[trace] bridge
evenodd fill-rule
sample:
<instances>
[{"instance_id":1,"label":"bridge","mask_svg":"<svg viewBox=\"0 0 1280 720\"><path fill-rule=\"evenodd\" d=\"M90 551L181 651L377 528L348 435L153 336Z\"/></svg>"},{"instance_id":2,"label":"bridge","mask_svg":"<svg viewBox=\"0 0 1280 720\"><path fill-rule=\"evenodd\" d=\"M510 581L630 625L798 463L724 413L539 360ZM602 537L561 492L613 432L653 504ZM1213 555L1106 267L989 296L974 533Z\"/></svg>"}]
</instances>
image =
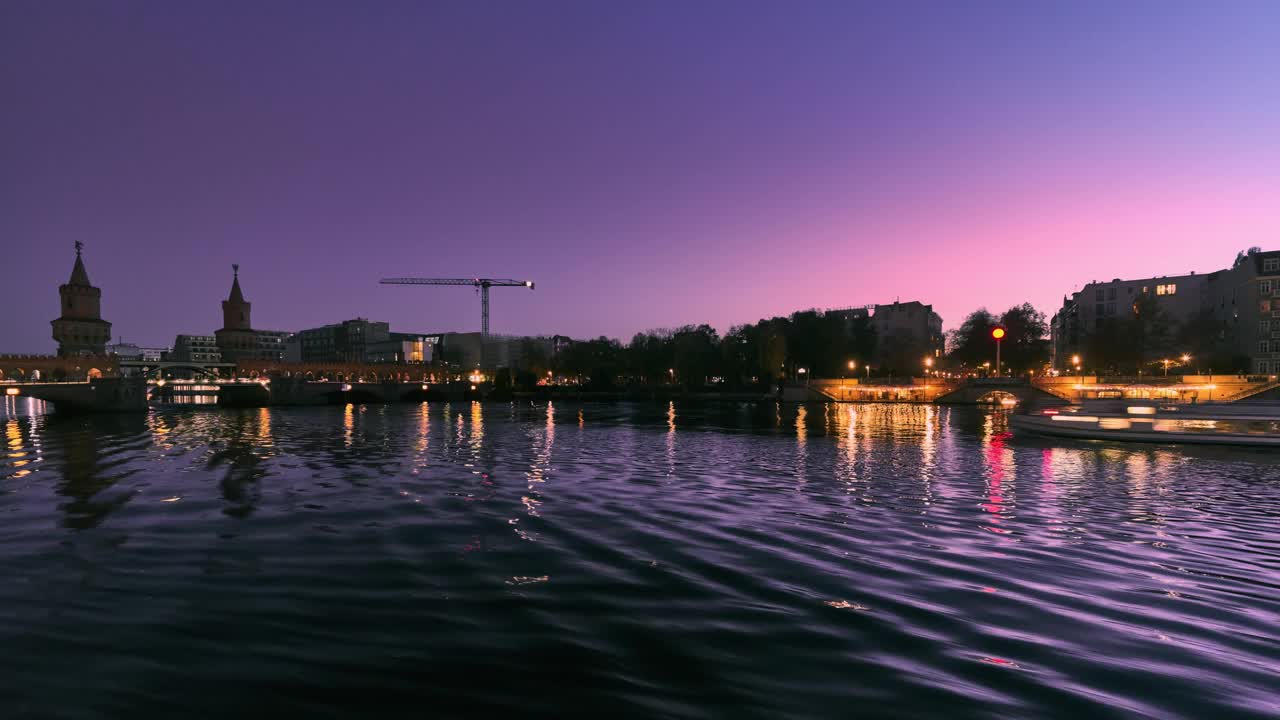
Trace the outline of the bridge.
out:
<instances>
[{"instance_id":1,"label":"bridge","mask_svg":"<svg viewBox=\"0 0 1280 720\"><path fill-rule=\"evenodd\" d=\"M152 403L196 396L208 397L211 404L228 407L296 406L359 403L420 402L429 398L461 399L481 393L473 384L433 384L420 382L386 381L369 382L330 380L308 380L304 378L210 379L187 381L149 378L139 375L120 378L98 378L81 381L0 383L0 394L8 400L32 398L51 403L60 412L146 412Z\"/></svg>"},{"instance_id":2,"label":"bridge","mask_svg":"<svg viewBox=\"0 0 1280 720\"><path fill-rule=\"evenodd\" d=\"M1022 378L973 378L955 386L934 400L940 404L1001 404L1005 405L1033 403L1043 405L1067 405L1072 401L1065 393L1055 392L1057 388L1038 384Z\"/></svg>"},{"instance_id":3,"label":"bridge","mask_svg":"<svg viewBox=\"0 0 1280 720\"><path fill-rule=\"evenodd\" d=\"M0 385L7 400L22 397L30 397L52 403L62 411L97 412L146 411L149 405L147 386L143 379L121 378L96 378L91 380L62 382L42 382L8 383Z\"/></svg>"},{"instance_id":4,"label":"bridge","mask_svg":"<svg viewBox=\"0 0 1280 720\"><path fill-rule=\"evenodd\" d=\"M813 380L806 386L791 386L784 394L786 400L823 400L841 402L891 402L957 404L1062 404L1086 400L1112 398L1156 400L1179 403L1214 402L1280 402L1280 379L1274 376L1214 376L1126 377L1064 376L1041 378L980 378L958 379L916 378L856 380Z\"/></svg>"},{"instance_id":5,"label":"bridge","mask_svg":"<svg viewBox=\"0 0 1280 720\"><path fill-rule=\"evenodd\" d=\"M882 402L960 404L1005 404L1035 402L1043 404L1065 404L1071 401L1066 395L1019 378L975 378L962 380L930 377L863 381L837 380L814 380L807 386L808 392L817 394L819 399L841 402Z\"/></svg>"}]
</instances>

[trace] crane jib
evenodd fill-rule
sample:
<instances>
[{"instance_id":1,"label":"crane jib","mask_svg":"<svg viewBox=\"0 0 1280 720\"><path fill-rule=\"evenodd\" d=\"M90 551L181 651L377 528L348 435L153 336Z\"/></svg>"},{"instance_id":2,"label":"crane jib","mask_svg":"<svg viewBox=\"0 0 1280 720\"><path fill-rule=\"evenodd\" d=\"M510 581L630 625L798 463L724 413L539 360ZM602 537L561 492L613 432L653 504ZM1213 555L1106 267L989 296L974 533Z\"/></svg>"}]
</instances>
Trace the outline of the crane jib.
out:
<instances>
[{"instance_id":1,"label":"crane jib","mask_svg":"<svg viewBox=\"0 0 1280 720\"><path fill-rule=\"evenodd\" d=\"M431 285L472 286L480 290L482 305L482 320L481 332L486 338L489 334L489 302L488 291L490 287L526 287L532 290L536 287L534 281L523 281L511 279L476 278L383 278L379 284L410 285Z\"/></svg>"}]
</instances>

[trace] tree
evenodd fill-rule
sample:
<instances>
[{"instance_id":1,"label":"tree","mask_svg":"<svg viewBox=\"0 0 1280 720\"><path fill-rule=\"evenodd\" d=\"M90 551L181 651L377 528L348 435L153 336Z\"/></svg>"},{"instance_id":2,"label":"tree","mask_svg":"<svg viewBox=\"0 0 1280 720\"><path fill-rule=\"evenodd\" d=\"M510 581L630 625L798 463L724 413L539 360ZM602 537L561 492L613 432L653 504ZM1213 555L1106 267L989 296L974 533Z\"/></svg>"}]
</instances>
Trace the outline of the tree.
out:
<instances>
[{"instance_id":1,"label":"tree","mask_svg":"<svg viewBox=\"0 0 1280 720\"><path fill-rule=\"evenodd\" d=\"M635 377L646 383L665 382L669 377L668 372L673 366L672 333L666 330L652 330L636 334L627 348L627 370Z\"/></svg>"},{"instance_id":2,"label":"tree","mask_svg":"<svg viewBox=\"0 0 1280 720\"><path fill-rule=\"evenodd\" d=\"M602 336L593 340L573 342L563 355L561 363L562 372L577 377L588 387L595 389L607 389L614 386L620 367L622 349L618 341Z\"/></svg>"},{"instance_id":3,"label":"tree","mask_svg":"<svg viewBox=\"0 0 1280 720\"><path fill-rule=\"evenodd\" d=\"M1041 368L1049 361L1048 327L1044 313L1037 310L1027 302L1010 308L1000 317L1000 325L1006 330L1006 336L1002 339L1001 358L1003 366L1016 374Z\"/></svg>"},{"instance_id":4,"label":"tree","mask_svg":"<svg viewBox=\"0 0 1280 720\"><path fill-rule=\"evenodd\" d=\"M1239 251L1233 264L1233 269L1245 263L1249 258L1262 252L1262 247L1254 246L1245 250Z\"/></svg>"},{"instance_id":5,"label":"tree","mask_svg":"<svg viewBox=\"0 0 1280 720\"><path fill-rule=\"evenodd\" d=\"M673 367L676 371L677 379L687 388L701 388L706 382L708 377L719 372L720 362L719 338L716 331L707 324L695 326L685 326L676 330L672 337L673 353Z\"/></svg>"},{"instance_id":6,"label":"tree","mask_svg":"<svg viewBox=\"0 0 1280 720\"><path fill-rule=\"evenodd\" d=\"M987 362L994 362L995 349L991 336L991 332L997 324L997 319L984 307L969 314L958 328L948 334L948 359L954 366L976 368Z\"/></svg>"},{"instance_id":7,"label":"tree","mask_svg":"<svg viewBox=\"0 0 1280 720\"><path fill-rule=\"evenodd\" d=\"M1132 304L1132 316L1129 322L1129 339L1140 363L1150 365L1170 356L1173 352L1172 341L1172 328L1170 319L1154 295L1150 293L1142 293Z\"/></svg>"}]
</instances>

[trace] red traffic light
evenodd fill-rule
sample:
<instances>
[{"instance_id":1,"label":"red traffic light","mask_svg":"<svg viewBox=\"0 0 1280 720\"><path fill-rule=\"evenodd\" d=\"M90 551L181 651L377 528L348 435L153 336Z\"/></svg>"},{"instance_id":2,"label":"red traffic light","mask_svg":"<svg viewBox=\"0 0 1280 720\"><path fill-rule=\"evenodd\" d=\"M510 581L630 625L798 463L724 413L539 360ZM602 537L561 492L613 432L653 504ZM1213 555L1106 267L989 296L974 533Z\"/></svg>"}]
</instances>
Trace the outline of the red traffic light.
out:
<instances>
[{"instance_id":1,"label":"red traffic light","mask_svg":"<svg viewBox=\"0 0 1280 720\"><path fill-rule=\"evenodd\" d=\"M997 340L1001 340L1006 334L1005 328L999 327L995 327L991 332L992 337Z\"/></svg>"}]
</instances>

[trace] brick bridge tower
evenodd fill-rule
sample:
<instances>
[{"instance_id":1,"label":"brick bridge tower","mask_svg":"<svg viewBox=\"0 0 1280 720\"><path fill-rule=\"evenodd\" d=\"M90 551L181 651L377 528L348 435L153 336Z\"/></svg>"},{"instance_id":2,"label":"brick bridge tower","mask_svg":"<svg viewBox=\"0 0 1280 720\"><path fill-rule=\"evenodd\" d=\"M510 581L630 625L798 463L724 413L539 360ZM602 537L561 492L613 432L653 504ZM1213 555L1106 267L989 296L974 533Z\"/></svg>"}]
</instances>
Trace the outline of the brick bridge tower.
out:
<instances>
[{"instance_id":1,"label":"brick bridge tower","mask_svg":"<svg viewBox=\"0 0 1280 720\"><path fill-rule=\"evenodd\" d=\"M75 244L76 257L70 279L59 288L61 299L61 316L52 321L52 337L59 343L58 356L87 355L105 355L105 347L111 336L111 324L101 318L100 302L101 290L91 284L81 256L83 244L77 240Z\"/></svg>"},{"instance_id":2,"label":"brick bridge tower","mask_svg":"<svg viewBox=\"0 0 1280 720\"><path fill-rule=\"evenodd\" d=\"M228 299L222 302L223 320L223 327L215 332L216 341L224 361L229 362L236 362L242 359L253 359L256 351L257 335L251 327L251 303L245 300L238 279L238 265L233 265L233 284Z\"/></svg>"}]
</instances>

